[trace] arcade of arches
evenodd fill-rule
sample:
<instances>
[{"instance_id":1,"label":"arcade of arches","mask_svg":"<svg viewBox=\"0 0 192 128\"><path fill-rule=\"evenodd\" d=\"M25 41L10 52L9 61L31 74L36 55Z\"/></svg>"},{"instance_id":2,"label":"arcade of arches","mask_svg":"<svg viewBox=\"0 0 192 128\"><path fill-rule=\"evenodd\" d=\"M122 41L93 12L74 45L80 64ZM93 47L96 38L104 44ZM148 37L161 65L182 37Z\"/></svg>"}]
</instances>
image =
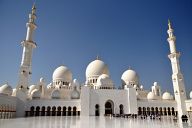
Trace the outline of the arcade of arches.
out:
<instances>
[{"instance_id":1,"label":"arcade of arches","mask_svg":"<svg viewBox=\"0 0 192 128\"><path fill-rule=\"evenodd\" d=\"M0 108L0 119L6 119L15 117L16 113L16 109L15 111L16 108L14 106L6 105L1 105Z\"/></svg>"},{"instance_id":2,"label":"arcade of arches","mask_svg":"<svg viewBox=\"0 0 192 128\"><path fill-rule=\"evenodd\" d=\"M68 106L70 107L62 106L64 107L58 106L59 107L54 106L50 107L52 106L46 106L48 107L42 106L43 107L38 106L34 107L35 106L31 106L30 109L30 111L26 111L25 114L26 117L33 116L78 116L80 115L80 111L77 111L77 107L75 105L74 107Z\"/></svg>"},{"instance_id":3,"label":"arcade of arches","mask_svg":"<svg viewBox=\"0 0 192 128\"><path fill-rule=\"evenodd\" d=\"M176 111L175 111L174 107L169 108L171 107L139 107L138 110L138 115L156 115L165 116L169 116L174 115L172 116L177 116L178 112Z\"/></svg>"}]
</instances>

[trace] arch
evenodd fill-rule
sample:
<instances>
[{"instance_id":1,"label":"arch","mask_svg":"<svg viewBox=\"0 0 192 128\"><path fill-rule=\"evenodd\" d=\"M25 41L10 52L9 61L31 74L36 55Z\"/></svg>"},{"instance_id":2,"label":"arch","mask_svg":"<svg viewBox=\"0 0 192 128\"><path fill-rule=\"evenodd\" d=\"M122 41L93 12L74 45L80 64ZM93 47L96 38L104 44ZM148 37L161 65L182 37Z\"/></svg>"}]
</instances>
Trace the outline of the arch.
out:
<instances>
[{"instance_id":1,"label":"arch","mask_svg":"<svg viewBox=\"0 0 192 128\"><path fill-rule=\"evenodd\" d=\"M40 107L38 106L36 107L35 116L39 116L40 111Z\"/></svg>"},{"instance_id":2,"label":"arch","mask_svg":"<svg viewBox=\"0 0 192 128\"><path fill-rule=\"evenodd\" d=\"M119 106L120 112L120 114L124 114L124 107L121 103Z\"/></svg>"},{"instance_id":3,"label":"arch","mask_svg":"<svg viewBox=\"0 0 192 128\"><path fill-rule=\"evenodd\" d=\"M162 107L159 108L160 115L163 115Z\"/></svg>"},{"instance_id":4,"label":"arch","mask_svg":"<svg viewBox=\"0 0 192 128\"><path fill-rule=\"evenodd\" d=\"M31 106L30 109L30 116L34 116L34 106Z\"/></svg>"},{"instance_id":5,"label":"arch","mask_svg":"<svg viewBox=\"0 0 192 128\"><path fill-rule=\"evenodd\" d=\"M163 108L164 114L165 115L167 115L167 111L166 107Z\"/></svg>"},{"instance_id":6,"label":"arch","mask_svg":"<svg viewBox=\"0 0 192 128\"><path fill-rule=\"evenodd\" d=\"M61 107L59 105L57 108L57 116L61 116Z\"/></svg>"},{"instance_id":7,"label":"arch","mask_svg":"<svg viewBox=\"0 0 192 128\"><path fill-rule=\"evenodd\" d=\"M158 107L155 107L155 115L159 115L159 112Z\"/></svg>"},{"instance_id":8,"label":"arch","mask_svg":"<svg viewBox=\"0 0 192 128\"><path fill-rule=\"evenodd\" d=\"M71 116L71 107L69 105L68 110L68 116Z\"/></svg>"},{"instance_id":9,"label":"arch","mask_svg":"<svg viewBox=\"0 0 192 128\"><path fill-rule=\"evenodd\" d=\"M52 116L56 116L56 107L54 105L52 108Z\"/></svg>"},{"instance_id":10,"label":"arch","mask_svg":"<svg viewBox=\"0 0 192 128\"><path fill-rule=\"evenodd\" d=\"M175 116L175 112L174 107L171 108L172 114L173 115Z\"/></svg>"},{"instance_id":11,"label":"arch","mask_svg":"<svg viewBox=\"0 0 192 128\"><path fill-rule=\"evenodd\" d=\"M112 100L108 100L105 104L105 114L106 116L111 115L113 114L114 106L114 104Z\"/></svg>"},{"instance_id":12,"label":"arch","mask_svg":"<svg viewBox=\"0 0 192 128\"><path fill-rule=\"evenodd\" d=\"M64 105L63 110L62 116L66 116L66 107Z\"/></svg>"},{"instance_id":13,"label":"arch","mask_svg":"<svg viewBox=\"0 0 192 128\"><path fill-rule=\"evenodd\" d=\"M138 107L138 115L141 115L142 113L141 107Z\"/></svg>"},{"instance_id":14,"label":"arch","mask_svg":"<svg viewBox=\"0 0 192 128\"><path fill-rule=\"evenodd\" d=\"M45 116L45 106L42 106L41 111L41 116Z\"/></svg>"},{"instance_id":15,"label":"arch","mask_svg":"<svg viewBox=\"0 0 192 128\"><path fill-rule=\"evenodd\" d=\"M151 108L147 107L147 115L148 115L152 114L150 113L150 109Z\"/></svg>"},{"instance_id":16,"label":"arch","mask_svg":"<svg viewBox=\"0 0 192 128\"><path fill-rule=\"evenodd\" d=\"M51 111L51 107L49 105L47 108L47 112L46 116L50 116L51 114L50 115Z\"/></svg>"},{"instance_id":17,"label":"arch","mask_svg":"<svg viewBox=\"0 0 192 128\"><path fill-rule=\"evenodd\" d=\"M169 117L171 115L171 111L169 106L168 108L168 113Z\"/></svg>"},{"instance_id":18,"label":"arch","mask_svg":"<svg viewBox=\"0 0 192 128\"><path fill-rule=\"evenodd\" d=\"M95 106L95 116L100 116L99 105L97 103Z\"/></svg>"},{"instance_id":19,"label":"arch","mask_svg":"<svg viewBox=\"0 0 192 128\"><path fill-rule=\"evenodd\" d=\"M76 116L77 108L75 105L73 108L73 116Z\"/></svg>"},{"instance_id":20,"label":"arch","mask_svg":"<svg viewBox=\"0 0 192 128\"><path fill-rule=\"evenodd\" d=\"M155 108L151 107L151 115L155 115L154 109Z\"/></svg>"},{"instance_id":21,"label":"arch","mask_svg":"<svg viewBox=\"0 0 192 128\"><path fill-rule=\"evenodd\" d=\"M143 107L143 115L146 115L146 109L147 108Z\"/></svg>"}]
</instances>

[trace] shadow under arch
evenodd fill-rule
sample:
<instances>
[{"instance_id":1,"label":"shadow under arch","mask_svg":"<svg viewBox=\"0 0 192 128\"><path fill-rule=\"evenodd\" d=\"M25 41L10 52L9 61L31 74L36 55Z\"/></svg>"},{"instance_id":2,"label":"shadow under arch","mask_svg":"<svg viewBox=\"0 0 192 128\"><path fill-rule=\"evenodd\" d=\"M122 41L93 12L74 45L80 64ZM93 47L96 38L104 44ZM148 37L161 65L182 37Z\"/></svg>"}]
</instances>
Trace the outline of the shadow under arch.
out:
<instances>
[{"instance_id":1,"label":"shadow under arch","mask_svg":"<svg viewBox=\"0 0 192 128\"><path fill-rule=\"evenodd\" d=\"M105 103L105 116L109 116L113 114L114 112L114 102L111 100L107 100Z\"/></svg>"}]
</instances>

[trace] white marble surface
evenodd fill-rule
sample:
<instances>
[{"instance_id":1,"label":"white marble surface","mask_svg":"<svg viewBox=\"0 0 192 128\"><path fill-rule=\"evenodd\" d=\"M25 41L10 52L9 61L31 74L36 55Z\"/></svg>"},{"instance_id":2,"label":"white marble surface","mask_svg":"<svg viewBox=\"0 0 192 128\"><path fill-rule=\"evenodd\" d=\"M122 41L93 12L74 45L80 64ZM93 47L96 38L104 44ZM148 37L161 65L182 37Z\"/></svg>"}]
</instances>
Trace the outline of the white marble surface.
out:
<instances>
[{"instance_id":1,"label":"white marble surface","mask_svg":"<svg viewBox=\"0 0 192 128\"><path fill-rule=\"evenodd\" d=\"M169 118L165 118L160 121L161 120L153 120L149 119L145 120L137 119L117 118L105 117L30 117L29 118L25 118L5 119L1 119L0 122L0 128L189 128L187 127L192 128L186 124L180 124L176 122L173 122L173 120Z\"/></svg>"}]
</instances>

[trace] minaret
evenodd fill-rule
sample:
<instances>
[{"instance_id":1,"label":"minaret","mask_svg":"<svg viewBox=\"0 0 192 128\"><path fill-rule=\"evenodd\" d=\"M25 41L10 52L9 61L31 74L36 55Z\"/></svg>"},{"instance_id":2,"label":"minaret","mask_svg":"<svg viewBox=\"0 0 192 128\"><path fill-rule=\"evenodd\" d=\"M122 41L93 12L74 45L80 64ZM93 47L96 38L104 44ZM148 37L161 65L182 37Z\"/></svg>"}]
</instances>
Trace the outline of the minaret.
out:
<instances>
[{"instance_id":1,"label":"minaret","mask_svg":"<svg viewBox=\"0 0 192 128\"><path fill-rule=\"evenodd\" d=\"M22 59L20 67L19 75L19 79L18 84L16 88L23 91L24 92L26 92L29 85L29 80L30 76L32 73L31 69L32 57L32 52L35 47L36 49L36 44L33 40L33 33L34 31L37 27L35 23L36 15L35 16L36 9L35 5L33 5L31 13L29 15L29 20L27 24L26 22L27 31L26 38L25 40L21 42L21 44L23 48Z\"/></svg>"},{"instance_id":2,"label":"minaret","mask_svg":"<svg viewBox=\"0 0 192 128\"><path fill-rule=\"evenodd\" d=\"M168 32L168 38L167 40L169 43L170 50L170 54L168 56L171 62L172 70L172 78L174 93L175 99L177 103L178 116L181 117L183 115L187 115L186 106L185 99L186 101L186 94L185 90L184 79L180 69L179 59L180 57L180 53L176 51L176 38L173 33L175 31L172 28L170 21L168 21L168 29L167 34Z\"/></svg>"}]
</instances>

